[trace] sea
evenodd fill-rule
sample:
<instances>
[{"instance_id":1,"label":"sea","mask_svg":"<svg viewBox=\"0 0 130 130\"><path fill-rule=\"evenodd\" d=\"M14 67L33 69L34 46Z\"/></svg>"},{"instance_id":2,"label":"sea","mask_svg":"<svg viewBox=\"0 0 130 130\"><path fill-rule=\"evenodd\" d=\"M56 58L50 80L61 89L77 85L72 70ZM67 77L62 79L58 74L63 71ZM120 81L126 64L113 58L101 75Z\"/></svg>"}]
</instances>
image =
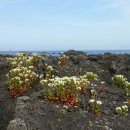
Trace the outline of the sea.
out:
<instances>
[{"instance_id":1,"label":"sea","mask_svg":"<svg viewBox=\"0 0 130 130\"><path fill-rule=\"evenodd\" d=\"M14 55L19 52L26 52L36 54L47 54L53 56L59 56L68 50L46 50L40 51L42 50L38 51L0 51L0 54L7 54ZM108 53L117 54L130 54L130 50L78 50L76 51L81 51L89 55L92 54L90 55L95 55Z\"/></svg>"}]
</instances>

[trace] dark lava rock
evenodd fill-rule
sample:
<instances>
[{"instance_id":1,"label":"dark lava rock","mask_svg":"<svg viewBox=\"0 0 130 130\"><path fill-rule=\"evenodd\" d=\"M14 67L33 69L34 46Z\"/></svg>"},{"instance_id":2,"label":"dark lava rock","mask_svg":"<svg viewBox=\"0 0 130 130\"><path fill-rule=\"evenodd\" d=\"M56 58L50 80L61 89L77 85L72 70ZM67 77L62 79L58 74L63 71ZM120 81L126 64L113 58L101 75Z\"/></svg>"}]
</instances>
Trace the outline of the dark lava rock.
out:
<instances>
[{"instance_id":1,"label":"dark lava rock","mask_svg":"<svg viewBox=\"0 0 130 130\"><path fill-rule=\"evenodd\" d=\"M87 72L93 72L99 75L101 81L105 81L106 83L102 92L97 95L99 99L103 102L103 111L100 117L95 117L94 115L87 111L87 107L81 98L81 104L75 108L66 108L63 104L59 104L52 102L50 102L44 99L44 92L40 86L36 84L30 91L25 94L28 96L24 96L13 99L8 92L5 74L7 74L10 68L10 67L6 60L7 57L11 57L10 55L6 56L0 55L0 130L42 130L106 130L110 129L114 130L118 129L119 130L130 130L130 112L128 112L128 116L124 117L115 114L115 107L122 105L126 101L126 97L125 92L123 88L119 88L112 86L111 81L111 77L115 74L124 74L130 82L130 55L118 55L107 53L103 55L87 55L82 52L71 50L63 53L69 57L67 64L58 68L58 61L59 61L58 57L49 56L45 55L42 56L42 60L43 66L39 73L45 73L45 63L53 66L55 76L61 76L59 77L68 76L78 76L83 75Z\"/></svg>"},{"instance_id":2,"label":"dark lava rock","mask_svg":"<svg viewBox=\"0 0 130 130\"><path fill-rule=\"evenodd\" d=\"M83 55L87 55L85 53L81 51L69 50L68 51L63 53L63 55L72 56Z\"/></svg>"},{"instance_id":3,"label":"dark lava rock","mask_svg":"<svg viewBox=\"0 0 130 130\"><path fill-rule=\"evenodd\" d=\"M11 121L10 122L7 128L7 130L28 130L24 120L20 119L21 118L17 118Z\"/></svg>"}]
</instances>

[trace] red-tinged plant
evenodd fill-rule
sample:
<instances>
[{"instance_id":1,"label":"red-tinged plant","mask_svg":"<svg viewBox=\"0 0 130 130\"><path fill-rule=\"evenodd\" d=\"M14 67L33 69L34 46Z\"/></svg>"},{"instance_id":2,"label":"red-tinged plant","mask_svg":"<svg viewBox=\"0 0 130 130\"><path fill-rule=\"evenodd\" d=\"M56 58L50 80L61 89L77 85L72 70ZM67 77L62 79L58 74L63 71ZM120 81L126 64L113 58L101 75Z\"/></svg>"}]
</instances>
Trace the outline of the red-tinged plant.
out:
<instances>
[{"instance_id":1,"label":"red-tinged plant","mask_svg":"<svg viewBox=\"0 0 130 130\"><path fill-rule=\"evenodd\" d=\"M80 78L74 77L65 77L61 78L55 77L57 78L46 80L41 80L41 83L44 89L45 98L49 99L50 100L58 102L68 104L66 105L74 106L78 104L79 100L79 96L81 89L81 84L83 85L82 81L80 81ZM84 84L84 86L86 82L86 86L88 85L88 84L87 80Z\"/></svg>"},{"instance_id":2,"label":"red-tinged plant","mask_svg":"<svg viewBox=\"0 0 130 130\"><path fill-rule=\"evenodd\" d=\"M61 66L66 65L68 62L68 56L64 55L63 54L60 58L59 56L59 60L58 64Z\"/></svg>"}]
</instances>

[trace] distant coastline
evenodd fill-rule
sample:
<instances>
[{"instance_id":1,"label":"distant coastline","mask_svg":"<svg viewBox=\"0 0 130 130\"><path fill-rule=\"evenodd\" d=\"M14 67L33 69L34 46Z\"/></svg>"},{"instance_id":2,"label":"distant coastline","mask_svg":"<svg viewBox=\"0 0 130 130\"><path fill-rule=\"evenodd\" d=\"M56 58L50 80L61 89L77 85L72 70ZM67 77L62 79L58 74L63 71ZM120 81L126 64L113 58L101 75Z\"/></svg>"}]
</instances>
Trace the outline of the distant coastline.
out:
<instances>
[{"instance_id":1,"label":"distant coastline","mask_svg":"<svg viewBox=\"0 0 130 130\"><path fill-rule=\"evenodd\" d=\"M48 50L44 50L42 51L0 51L0 54L9 54L14 55L19 52L27 52L37 54L46 54L54 56L58 56L65 52L66 51L68 50L50 50L46 51ZM81 51L87 54L94 54L95 55L108 53L117 54L130 54L130 50L79 50L77 51Z\"/></svg>"}]
</instances>

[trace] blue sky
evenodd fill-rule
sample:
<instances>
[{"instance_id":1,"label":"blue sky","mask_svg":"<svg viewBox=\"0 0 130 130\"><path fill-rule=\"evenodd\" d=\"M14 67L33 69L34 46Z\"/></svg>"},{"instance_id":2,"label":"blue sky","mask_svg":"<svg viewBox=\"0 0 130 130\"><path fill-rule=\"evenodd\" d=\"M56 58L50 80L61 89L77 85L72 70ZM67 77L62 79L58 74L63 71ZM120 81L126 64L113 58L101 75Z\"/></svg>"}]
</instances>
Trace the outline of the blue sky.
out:
<instances>
[{"instance_id":1,"label":"blue sky","mask_svg":"<svg viewBox=\"0 0 130 130\"><path fill-rule=\"evenodd\" d=\"M78 50L115 49L130 49L130 0L0 0L0 50L59 50L74 49Z\"/></svg>"}]
</instances>

